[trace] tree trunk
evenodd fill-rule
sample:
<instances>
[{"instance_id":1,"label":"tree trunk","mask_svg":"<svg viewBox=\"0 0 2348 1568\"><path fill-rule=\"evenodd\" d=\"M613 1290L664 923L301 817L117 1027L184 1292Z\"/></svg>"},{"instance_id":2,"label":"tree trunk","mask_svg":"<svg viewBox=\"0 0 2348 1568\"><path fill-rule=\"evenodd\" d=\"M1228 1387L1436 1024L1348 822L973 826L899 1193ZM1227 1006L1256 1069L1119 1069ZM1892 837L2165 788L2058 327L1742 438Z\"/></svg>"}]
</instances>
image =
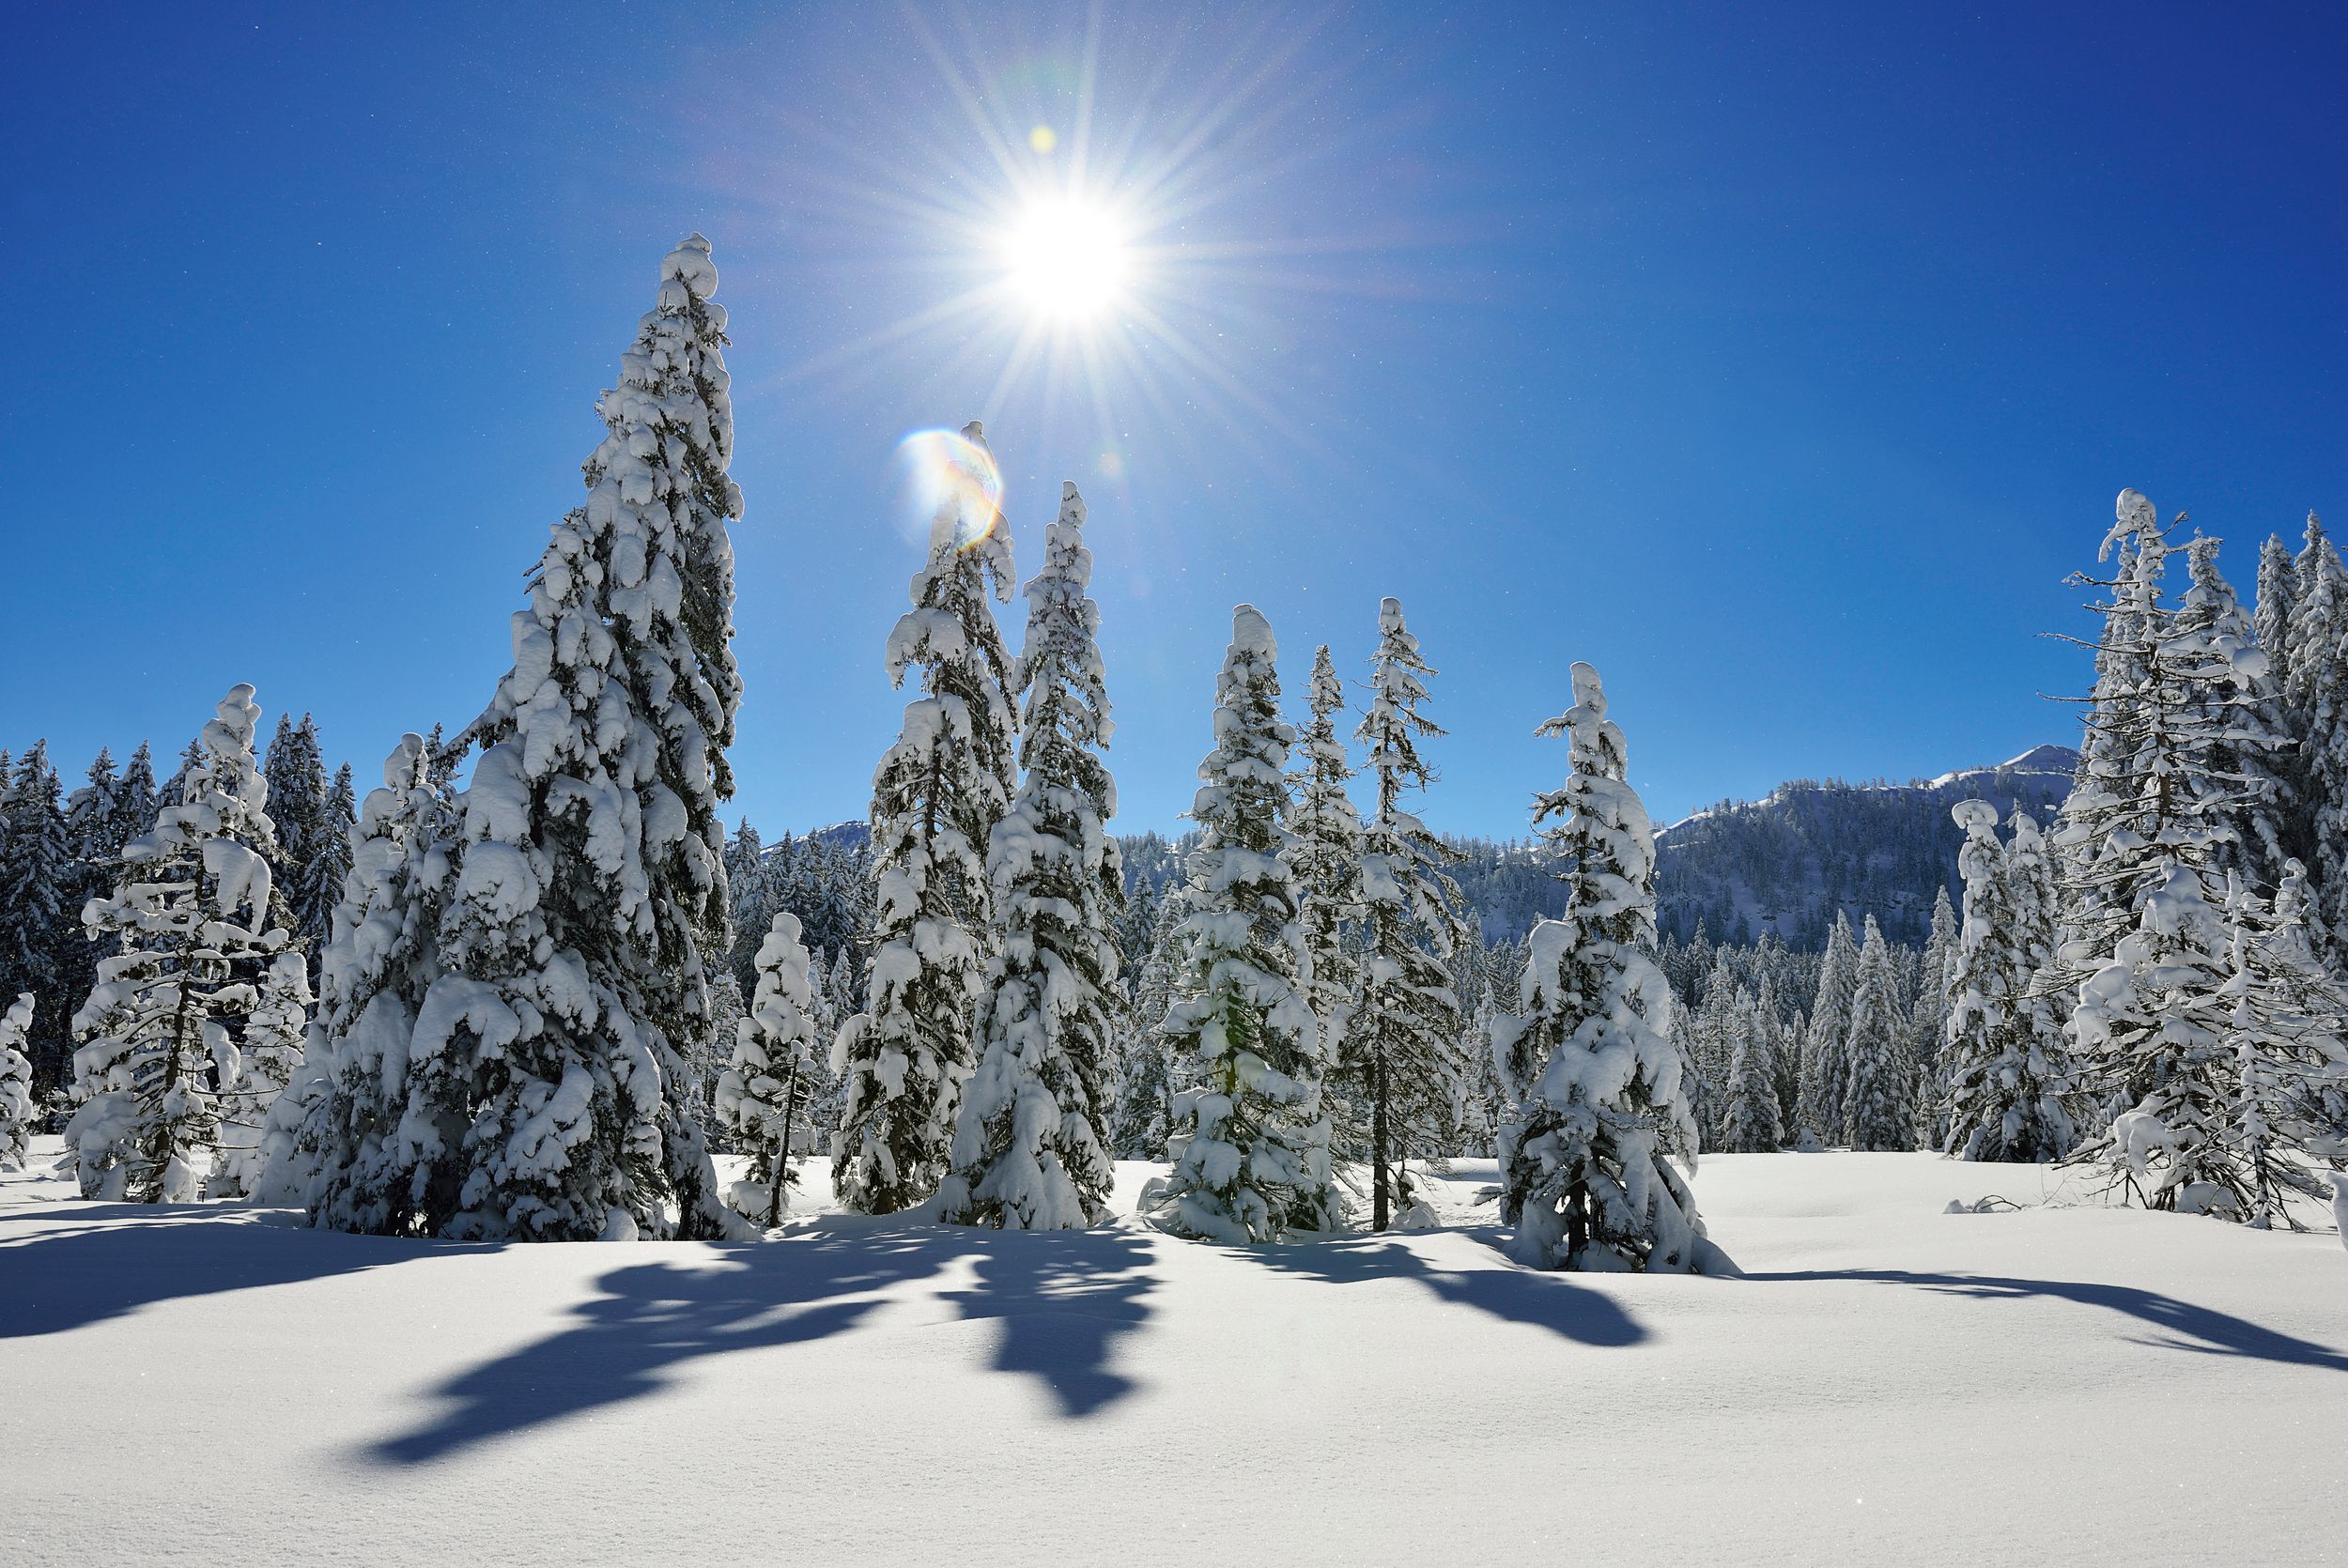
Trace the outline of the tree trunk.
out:
<instances>
[{"instance_id":1,"label":"tree trunk","mask_svg":"<svg viewBox=\"0 0 2348 1568\"><path fill-rule=\"evenodd\" d=\"M781 1137L776 1150L770 1174L770 1198L767 1226L772 1228L780 1224L790 1174L791 1139L798 1084L798 1068L795 1061L786 1084L786 1110Z\"/></svg>"}]
</instances>

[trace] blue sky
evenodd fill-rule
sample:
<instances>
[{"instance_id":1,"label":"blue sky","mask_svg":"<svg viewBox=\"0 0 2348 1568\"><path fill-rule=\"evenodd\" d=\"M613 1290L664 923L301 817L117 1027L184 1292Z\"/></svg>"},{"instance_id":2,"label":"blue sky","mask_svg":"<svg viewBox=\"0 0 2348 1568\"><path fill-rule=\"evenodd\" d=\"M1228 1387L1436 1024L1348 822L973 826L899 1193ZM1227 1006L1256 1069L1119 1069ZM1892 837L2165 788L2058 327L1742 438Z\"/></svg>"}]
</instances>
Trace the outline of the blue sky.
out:
<instances>
[{"instance_id":1,"label":"blue sky","mask_svg":"<svg viewBox=\"0 0 2348 1568\"><path fill-rule=\"evenodd\" d=\"M506 617L600 430L592 411L679 235L710 235L734 325L742 711L737 806L768 831L857 816L900 710L880 653L917 561L893 451L907 431L983 417L1004 468L1014 539L1029 570L1064 476L1087 489L1126 827L1171 826L1188 802L1232 603L1258 603L1279 633L1292 695L1319 640L1363 674L1382 593L1398 593L1436 668L1436 827L1512 836L1565 757L1532 728L1566 705L1571 659L1599 665L1660 818L1800 776L1927 775L2069 738L2070 714L2038 695L2079 689L2078 589L2123 484L2217 532L2247 593L2259 539L2316 509L2348 519L2348 14L2332 6L1469 8L790 8L634 5L616 8L44 7L17 12L0 75L0 239L19 303L0 380L10 591L0 622L0 746L45 735L72 772L102 743L176 752L232 681L255 681L265 709L308 709L365 782L401 730L470 719L506 664ZM1123 205L1136 253L1132 309L1021 353L1033 316L994 290L994 242L1030 192L1080 175L1089 198Z\"/></svg>"}]
</instances>

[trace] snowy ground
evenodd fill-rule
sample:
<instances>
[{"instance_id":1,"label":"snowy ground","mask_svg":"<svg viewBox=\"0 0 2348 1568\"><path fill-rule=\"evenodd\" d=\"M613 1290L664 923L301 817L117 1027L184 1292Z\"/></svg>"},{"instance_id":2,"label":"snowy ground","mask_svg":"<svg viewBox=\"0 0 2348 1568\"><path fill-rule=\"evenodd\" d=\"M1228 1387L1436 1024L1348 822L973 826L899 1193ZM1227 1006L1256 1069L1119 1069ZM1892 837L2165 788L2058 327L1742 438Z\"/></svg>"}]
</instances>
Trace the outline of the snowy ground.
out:
<instances>
[{"instance_id":1,"label":"snowy ground","mask_svg":"<svg viewBox=\"0 0 2348 1568\"><path fill-rule=\"evenodd\" d=\"M0 1563L891 1561L999 1562L2314 1563L2348 1560L2348 1256L2334 1235L2257 1235L2217 1222L2073 1206L1951 1216L1950 1198L2076 1199L2034 1167L1957 1165L1917 1154L1707 1158L1695 1186L1713 1232L1748 1278L1547 1277L1507 1265L1473 1197L1491 1167L1464 1167L1445 1193L1456 1230L1236 1253L1126 1228L1030 1237L818 1215L770 1244L468 1247L312 1234L252 1208L84 1206L53 1182L8 1176L0 1193ZM1150 1168L1130 1166L1120 1196L1129 1204Z\"/></svg>"}]
</instances>

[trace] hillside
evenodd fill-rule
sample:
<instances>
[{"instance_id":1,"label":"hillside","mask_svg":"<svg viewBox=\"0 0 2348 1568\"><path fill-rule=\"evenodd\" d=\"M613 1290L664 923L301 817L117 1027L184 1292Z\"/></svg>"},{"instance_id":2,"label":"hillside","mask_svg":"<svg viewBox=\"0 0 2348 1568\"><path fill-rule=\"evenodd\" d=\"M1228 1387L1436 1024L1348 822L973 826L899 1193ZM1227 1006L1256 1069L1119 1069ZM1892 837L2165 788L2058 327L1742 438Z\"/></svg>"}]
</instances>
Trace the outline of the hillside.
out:
<instances>
[{"instance_id":1,"label":"hillside","mask_svg":"<svg viewBox=\"0 0 2348 1568\"><path fill-rule=\"evenodd\" d=\"M1987 799L2004 815L2018 806L2046 821L2066 797L2078 757L2069 748L2045 745L2002 763L1901 784L1797 780L1750 803L1722 803L1668 826L1659 834L1659 918L1663 929L1688 938L1701 920L1716 939L1751 941L1770 930L1798 950L1819 946L1838 907L1856 922L1873 913L1892 942L1919 943L1924 938L1937 888L1959 892L1954 865L1962 838L1948 808L1960 799Z\"/></svg>"}]
</instances>

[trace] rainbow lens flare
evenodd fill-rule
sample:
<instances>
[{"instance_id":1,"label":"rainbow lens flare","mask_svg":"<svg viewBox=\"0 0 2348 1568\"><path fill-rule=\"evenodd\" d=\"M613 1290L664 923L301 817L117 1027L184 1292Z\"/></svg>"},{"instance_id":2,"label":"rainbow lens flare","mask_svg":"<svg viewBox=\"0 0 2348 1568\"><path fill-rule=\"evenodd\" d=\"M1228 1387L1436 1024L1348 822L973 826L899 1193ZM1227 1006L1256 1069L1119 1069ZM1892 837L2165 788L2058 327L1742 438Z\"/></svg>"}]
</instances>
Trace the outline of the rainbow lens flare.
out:
<instances>
[{"instance_id":1,"label":"rainbow lens flare","mask_svg":"<svg viewBox=\"0 0 2348 1568\"><path fill-rule=\"evenodd\" d=\"M954 431L940 428L913 432L900 442L897 451L910 511L919 522L929 524L935 540L937 528L950 527L955 548L966 550L989 536L1001 515L1002 483L997 466L989 450Z\"/></svg>"}]
</instances>

